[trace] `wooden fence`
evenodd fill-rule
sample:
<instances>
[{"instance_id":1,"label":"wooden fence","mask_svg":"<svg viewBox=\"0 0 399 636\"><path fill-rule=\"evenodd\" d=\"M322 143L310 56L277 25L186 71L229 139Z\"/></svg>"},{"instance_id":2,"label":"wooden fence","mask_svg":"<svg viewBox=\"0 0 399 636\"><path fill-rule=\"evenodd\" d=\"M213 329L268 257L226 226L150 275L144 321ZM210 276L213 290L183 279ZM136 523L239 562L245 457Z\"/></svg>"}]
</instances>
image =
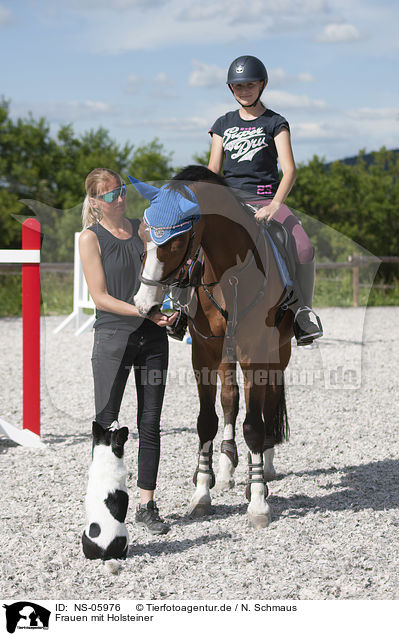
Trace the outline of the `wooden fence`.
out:
<instances>
[{"instance_id":1,"label":"wooden fence","mask_svg":"<svg viewBox=\"0 0 399 636\"><path fill-rule=\"evenodd\" d=\"M340 262L318 262L315 269L320 270L347 269L352 269L353 291L353 307L359 307L359 288L363 286L359 281L359 274L360 268L366 267L371 264L390 263L399 263L399 256L363 257L357 254L348 257L348 261ZM64 273L73 272L74 267L74 263L41 263L42 272L53 272ZM0 273L14 273L20 271L20 266L16 265L0 264ZM383 289L391 289L395 287L391 285L377 284L376 287Z\"/></svg>"},{"instance_id":2,"label":"wooden fence","mask_svg":"<svg viewBox=\"0 0 399 636\"><path fill-rule=\"evenodd\" d=\"M353 291L353 307L359 307L359 288L363 286L363 285L359 283L359 274L360 268L369 266L370 264L391 263L399 263L399 257L386 256L376 257L363 257L355 253L353 256L348 257L348 261L344 262L325 262L317 263L316 268L317 270L328 269L352 269ZM381 284L376 285L376 287L385 289L394 288L394 286Z\"/></svg>"}]
</instances>

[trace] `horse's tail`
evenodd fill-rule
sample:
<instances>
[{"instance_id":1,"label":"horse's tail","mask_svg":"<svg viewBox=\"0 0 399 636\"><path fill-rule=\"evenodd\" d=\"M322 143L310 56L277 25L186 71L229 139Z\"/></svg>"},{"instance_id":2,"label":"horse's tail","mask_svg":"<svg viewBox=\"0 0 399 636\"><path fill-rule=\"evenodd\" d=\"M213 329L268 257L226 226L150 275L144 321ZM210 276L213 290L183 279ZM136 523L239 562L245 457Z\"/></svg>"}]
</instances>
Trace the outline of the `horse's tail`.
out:
<instances>
[{"instance_id":1,"label":"horse's tail","mask_svg":"<svg viewBox=\"0 0 399 636\"><path fill-rule=\"evenodd\" d=\"M265 419L265 429L266 438L270 439L274 439L274 444L279 444L289 439L289 427L286 404L284 378L284 373L282 370L279 374L279 382L274 385L273 388L274 392L279 392L275 408L271 413L269 409L264 415Z\"/></svg>"}]
</instances>

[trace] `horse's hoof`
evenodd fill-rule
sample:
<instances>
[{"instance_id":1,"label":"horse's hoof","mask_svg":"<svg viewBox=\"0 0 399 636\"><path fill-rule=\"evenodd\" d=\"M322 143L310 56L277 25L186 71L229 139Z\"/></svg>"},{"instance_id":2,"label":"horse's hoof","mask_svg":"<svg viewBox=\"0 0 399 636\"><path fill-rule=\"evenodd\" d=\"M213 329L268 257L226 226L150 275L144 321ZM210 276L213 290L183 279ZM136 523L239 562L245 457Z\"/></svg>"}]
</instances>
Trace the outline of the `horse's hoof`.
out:
<instances>
[{"instance_id":1,"label":"horse's hoof","mask_svg":"<svg viewBox=\"0 0 399 636\"><path fill-rule=\"evenodd\" d=\"M191 503L188 510L188 516L192 518L205 517L211 514L211 502L207 500L200 500L195 503Z\"/></svg>"},{"instance_id":2,"label":"horse's hoof","mask_svg":"<svg viewBox=\"0 0 399 636\"><path fill-rule=\"evenodd\" d=\"M257 514L252 514L248 511L248 520L250 527L251 527L255 529L259 529L267 527L270 524L271 520L271 516L270 512L267 513L263 515Z\"/></svg>"},{"instance_id":3,"label":"horse's hoof","mask_svg":"<svg viewBox=\"0 0 399 636\"><path fill-rule=\"evenodd\" d=\"M233 489L235 485L235 483L234 479L233 479L226 480L217 480L216 483L215 490L218 492L224 492Z\"/></svg>"}]
</instances>

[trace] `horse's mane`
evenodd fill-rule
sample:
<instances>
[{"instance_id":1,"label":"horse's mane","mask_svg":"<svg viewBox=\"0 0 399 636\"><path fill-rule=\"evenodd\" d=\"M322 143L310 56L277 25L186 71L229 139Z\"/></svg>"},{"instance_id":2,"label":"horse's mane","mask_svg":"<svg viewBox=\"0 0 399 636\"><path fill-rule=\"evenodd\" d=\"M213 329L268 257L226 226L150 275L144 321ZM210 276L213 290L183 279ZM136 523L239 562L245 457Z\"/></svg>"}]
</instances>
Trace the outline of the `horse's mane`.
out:
<instances>
[{"instance_id":1,"label":"horse's mane","mask_svg":"<svg viewBox=\"0 0 399 636\"><path fill-rule=\"evenodd\" d=\"M191 164L185 167L173 177L172 177L172 183L169 184L172 188L176 187L173 182L178 181L184 181L188 182L193 181L202 181L214 183L228 187L225 179L221 176L215 173L206 167L202 165Z\"/></svg>"},{"instance_id":2,"label":"horse's mane","mask_svg":"<svg viewBox=\"0 0 399 636\"><path fill-rule=\"evenodd\" d=\"M248 213L247 209L243 202L228 185L226 180L220 175L215 173L203 165L190 164L181 170L168 182L168 188L175 190L187 198L189 198L189 194L186 186L193 182L202 182L211 183L222 186L228 190L230 194L236 201L244 212L253 219L253 215Z\"/></svg>"},{"instance_id":3,"label":"horse's mane","mask_svg":"<svg viewBox=\"0 0 399 636\"><path fill-rule=\"evenodd\" d=\"M219 186L223 186L229 192L229 196L237 203L237 211L241 211L246 220L245 225L245 230L249 235L255 244L256 240L251 234L248 229L247 222L251 228L259 227L255 221L253 212L250 212L246 205L229 186L224 178L220 175L215 173L203 165L197 165L193 164L187 166L178 172L169 182L167 187L178 192L187 198L190 198L190 190L187 186L194 182L198 182L215 184ZM262 269L263 267L260 255L259 256Z\"/></svg>"}]
</instances>

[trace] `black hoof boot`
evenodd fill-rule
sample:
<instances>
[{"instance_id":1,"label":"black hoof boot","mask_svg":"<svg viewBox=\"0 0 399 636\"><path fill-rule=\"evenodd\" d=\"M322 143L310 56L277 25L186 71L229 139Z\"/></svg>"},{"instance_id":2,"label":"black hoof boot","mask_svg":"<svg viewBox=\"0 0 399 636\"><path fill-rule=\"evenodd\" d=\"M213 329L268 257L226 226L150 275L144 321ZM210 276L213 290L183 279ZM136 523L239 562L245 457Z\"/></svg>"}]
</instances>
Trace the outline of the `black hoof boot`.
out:
<instances>
[{"instance_id":1,"label":"black hoof boot","mask_svg":"<svg viewBox=\"0 0 399 636\"><path fill-rule=\"evenodd\" d=\"M268 487L264 480L263 471L263 455L260 463L256 464L252 463L251 453L248 453L248 480L246 484L245 494L246 498L250 503L251 499L251 484L260 483L264 485L264 493L265 499L268 495Z\"/></svg>"},{"instance_id":2,"label":"black hoof boot","mask_svg":"<svg viewBox=\"0 0 399 636\"><path fill-rule=\"evenodd\" d=\"M234 440L223 440L221 443L221 452L227 455L235 469L238 464L238 453L236 444Z\"/></svg>"},{"instance_id":3,"label":"black hoof boot","mask_svg":"<svg viewBox=\"0 0 399 636\"><path fill-rule=\"evenodd\" d=\"M193 482L196 487L197 485L197 479L198 473L201 473L210 475L210 481L209 488L212 489L215 485L215 475L213 469L213 444L211 444L208 452L201 451L201 444L200 448L197 466L193 476Z\"/></svg>"}]
</instances>

